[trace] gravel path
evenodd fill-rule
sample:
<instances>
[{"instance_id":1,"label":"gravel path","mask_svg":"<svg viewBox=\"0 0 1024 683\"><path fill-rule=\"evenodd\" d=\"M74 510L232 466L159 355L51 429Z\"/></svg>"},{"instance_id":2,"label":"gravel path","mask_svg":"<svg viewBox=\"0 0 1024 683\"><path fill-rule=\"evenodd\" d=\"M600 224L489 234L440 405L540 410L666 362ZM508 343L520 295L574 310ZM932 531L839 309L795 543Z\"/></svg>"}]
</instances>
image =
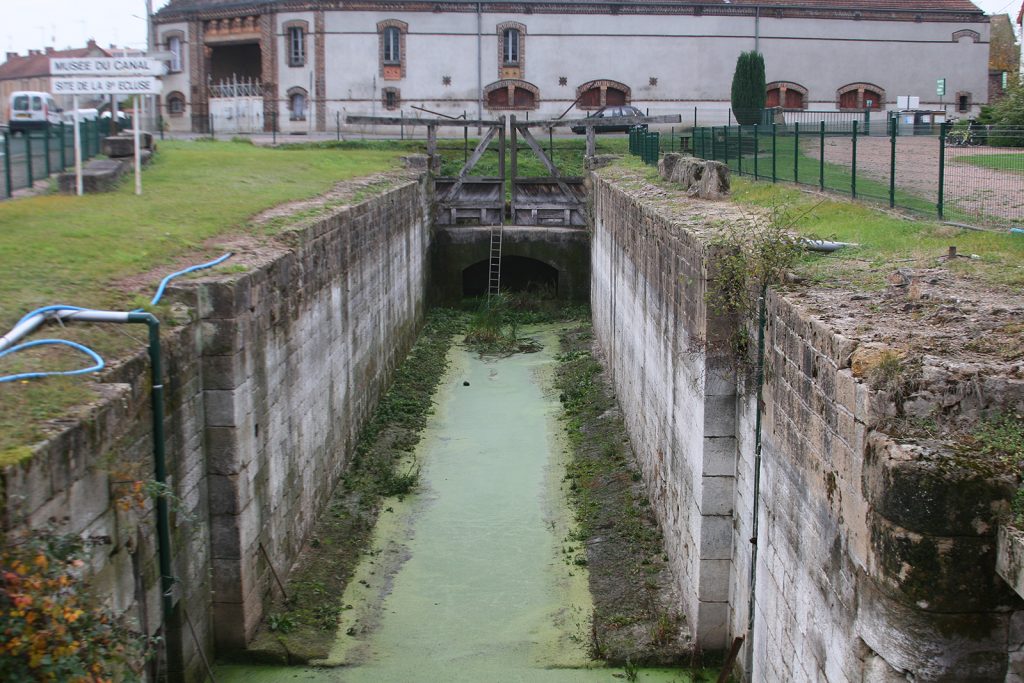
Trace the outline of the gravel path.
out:
<instances>
[{"instance_id":1,"label":"gravel path","mask_svg":"<svg viewBox=\"0 0 1024 683\"><path fill-rule=\"evenodd\" d=\"M975 147L971 148L947 148L946 156L945 202L947 207L955 207L970 215L1020 222L1024 219L1024 174L1000 171L958 162L963 157L988 154L1024 154L1024 150L1008 148ZM935 137L897 137L897 185L899 189L931 201L936 201L938 188L939 144ZM890 163L890 139L886 137L859 137L857 145L857 161L858 173L888 184ZM826 162L848 165L851 155L851 140L847 138L826 138ZM804 147L804 153L814 158L818 156L818 144L813 142ZM1019 165L1024 169L1024 158Z\"/></svg>"}]
</instances>

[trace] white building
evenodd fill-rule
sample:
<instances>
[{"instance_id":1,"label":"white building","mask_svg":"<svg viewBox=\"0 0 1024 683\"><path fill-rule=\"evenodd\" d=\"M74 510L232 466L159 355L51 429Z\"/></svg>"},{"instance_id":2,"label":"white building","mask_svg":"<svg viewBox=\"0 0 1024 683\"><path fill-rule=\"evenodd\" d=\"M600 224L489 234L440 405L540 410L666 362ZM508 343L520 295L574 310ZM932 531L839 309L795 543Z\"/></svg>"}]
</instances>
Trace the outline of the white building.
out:
<instances>
[{"instance_id":1,"label":"white building","mask_svg":"<svg viewBox=\"0 0 1024 683\"><path fill-rule=\"evenodd\" d=\"M739 52L757 49L765 55L770 105L818 110L895 108L898 95L920 96L921 107L971 112L987 100L988 17L968 0L742 0L623 2L518 0L514 2L317 0L173 0L153 18L159 48L174 54L164 88L163 113L172 131L207 131L212 119L217 130L269 130L275 121L281 131L333 130L346 114L430 116L412 106L446 114L485 118L505 113L544 118L616 103L630 103L653 114L680 113L690 122L696 109L700 123L726 122L731 78ZM936 81L946 79L945 96L936 96Z\"/></svg>"}]
</instances>

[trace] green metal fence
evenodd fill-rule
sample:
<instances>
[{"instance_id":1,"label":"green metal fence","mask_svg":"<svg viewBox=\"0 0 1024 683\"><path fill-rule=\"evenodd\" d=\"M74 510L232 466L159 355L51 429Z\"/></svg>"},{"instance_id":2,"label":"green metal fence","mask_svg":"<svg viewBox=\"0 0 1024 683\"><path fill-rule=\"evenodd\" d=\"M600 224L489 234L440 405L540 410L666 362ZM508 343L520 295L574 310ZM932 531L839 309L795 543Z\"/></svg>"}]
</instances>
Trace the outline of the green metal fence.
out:
<instances>
[{"instance_id":1,"label":"green metal fence","mask_svg":"<svg viewBox=\"0 0 1024 683\"><path fill-rule=\"evenodd\" d=\"M0 198L10 198L16 190L31 187L33 183L74 166L74 124L61 124L43 129L23 132L15 135L6 130L0 130ZM83 160L92 158L100 153L101 140L110 134L111 125L108 119L80 122L82 156Z\"/></svg>"},{"instance_id":2,"label":"green metal fence","mask_svg":"<svg viewBox=\"0 0 1024 683\"><path fill-rule=\"evenodd\" d=\"M996 225L1020 225L1024 218L1024 129L975 127L967 132L942 124L937 135L903 135L895 119L869 123L876 129L864 132L864 120L803 122L748 126L709 127L693 129L692 152L699 157L727 164L733 173L771 182L786 181L846 194L854 198L874 201L947 220L965 220ZM878 136L877 127L883 128L888 135Z\"/></svg>"}]
</instances>

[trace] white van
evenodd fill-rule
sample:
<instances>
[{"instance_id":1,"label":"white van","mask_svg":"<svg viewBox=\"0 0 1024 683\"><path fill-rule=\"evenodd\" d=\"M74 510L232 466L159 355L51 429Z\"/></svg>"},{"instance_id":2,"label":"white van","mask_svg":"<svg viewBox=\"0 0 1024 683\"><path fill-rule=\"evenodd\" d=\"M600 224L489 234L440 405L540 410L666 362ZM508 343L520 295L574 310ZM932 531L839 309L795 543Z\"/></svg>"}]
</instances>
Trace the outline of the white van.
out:
<instances>
[{"instance_id":1,"label":"white van","mask_svg":"<svg viewBox=\"0 0 1024 683\"><path fill-rule=\"evenodd\" d=\"M11 117L9 121L9 127L12 134L23 131L42 129L52 125L60 125L62 118L62 108L59 107L51 94L37 91L14 91L10 98L10 105Z\"/></svg>"}]
</instances>

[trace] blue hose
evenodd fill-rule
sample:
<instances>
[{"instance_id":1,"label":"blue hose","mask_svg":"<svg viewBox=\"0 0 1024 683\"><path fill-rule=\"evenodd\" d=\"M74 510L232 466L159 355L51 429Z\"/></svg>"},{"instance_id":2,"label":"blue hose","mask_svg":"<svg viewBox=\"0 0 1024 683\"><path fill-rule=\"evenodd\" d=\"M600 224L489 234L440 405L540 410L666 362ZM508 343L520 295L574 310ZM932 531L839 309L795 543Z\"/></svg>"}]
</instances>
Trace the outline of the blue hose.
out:
<instances>
[{"instance_id":1,"label":"blue hose","mask_svg":"<svg viewBox=\"0 0 1024 683\"><path fill-rule=\"evenodd\" d=\"M195 265L169 275L162 279L155 295L151 301L151 305L155 306L161 298L168 283L175 278L196 271L213 267L223 262L232 256L231 251L214 260L203 264Z\"/></svg>"},{"instance_id":2,"label":"blue hose","mask_svg":"<svg viewBox=\"0 0 1024 683\"><path fill-rule=\"evenodd\" d=\"M53 339L43 339L29 342L10 348L0 353L0 358L17 351L39 346L50 344L66 345L84 353L95 361L95 365L87 368L69 371L33 372L4 376L0 376L0 383L39 378L58 375L78 375L101 371L105 366L103 359L93 350L81 344L67 340ZM206 263L195 265L169 275L163 278L150 305L156 305L162 297L169 282L179 276L218 265L233 255L229 252L214 260ZM70 310L79 311L90 310L81 307L57 304L42 307L32 311L21 318L18 325L34 315L60 310Z\"/></svg>"},{"instance_id":3,"label":"blue hose","mask_svg":"<svg viewBox=\"0 0 1024 683\"><path fill-rule=\"evenodd\" d=\"M62 371L31 372L5 376L0 376L0 383L40 378L50 376L64 376L85 374L99 371L103 369L105 364L102 358L93 350L79 343L67 340L57 339L42 339L27 342L10 348L0 353L0 358L12 353L34 347L46 345L63 345L68 346L87 355L95 362L93 366L76 370Z\"/></svg>"},{"instance_id":4,"label":"blue hose","mask_svg":"<svg viewBox=\"0 0 1024 683\"><path fill-rule=\"evenodd\" d=\"M51 311L64 310L73 310L78 311L89 310L84 308L76 306L57 304L59 305L51 305L42 307L29 312L20 319L17 324L20 324L29 318L35 315Z\"/></svg>"}]
</instances>

